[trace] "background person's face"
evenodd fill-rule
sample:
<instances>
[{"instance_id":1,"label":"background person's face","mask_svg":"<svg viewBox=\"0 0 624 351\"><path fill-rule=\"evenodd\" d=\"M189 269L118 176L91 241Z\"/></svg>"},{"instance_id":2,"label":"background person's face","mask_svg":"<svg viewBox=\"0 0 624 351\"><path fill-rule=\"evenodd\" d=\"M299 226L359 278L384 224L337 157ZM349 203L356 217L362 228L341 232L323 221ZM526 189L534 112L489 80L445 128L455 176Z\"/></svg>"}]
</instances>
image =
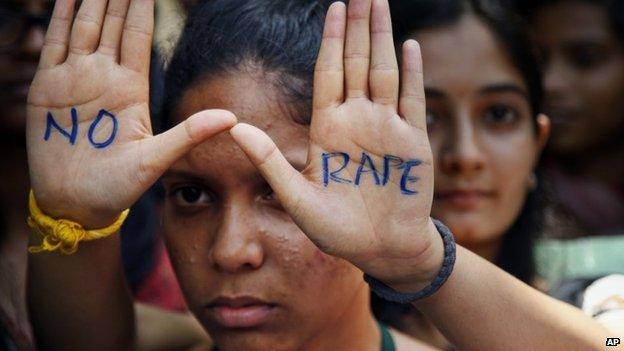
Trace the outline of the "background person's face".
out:
<instances>
[{"instance_id":1,"label":"background person's face","mask_svg":"<svg viewBox=\"0 0 624 351\"><path fill-rule=\"evenodd\" d=\"M353 323L339 318L352 318L351 308L367 308L367 290L360 271L345 261L325 255L312 244L283 209L268 185L227 133L201 144L173 166L163 178L167 194L165 209L165 228L168 246L173 264L190 308L223 350L297 350L303 342L311 343L323 329ZM251 123L266 131L293 165L301 169L306 163L308 143L308 128L293 122L287 109L279 103L280 94L264 76L250 74L235 74L206 80L186 93L177 112L178 120L204 109L219 108L233 111L240 120ZM245 298L238 301L214 300L220 298Z\"/></svg>"},{"instance_id":2,"label":"background person's face","mask_svg":"<svg viewBox=\"0 0 624 351\"><path fill-rule=\"evenodd\" d=\"M435 161L435 194L431 216L440 219L450 227L459 243L484 256L493 255L502 236L511 226L520 212L527 194L529 176L536 162L538 147L533 127L527 88L520 74L512 65L501 45L478 19L470 15L451 26L423 31L415 36L421 45L423 54L425 86L427 98L429 136Z\"/></svg>"},{"instance_id":3,"label":"background person's face","mask_svg":"<svg viewBox=\"0 0 624 351\"><path fill-rule=\"evenodd\" d=\"M551 140L551 151L563 156L573 156L584 152L593 147L611 144L624 127L624 45L612 28L605 8L586 1L561 1L542 7L534 16L533 27L536 38L543 49L545 58L545 70L546 112L553 120L553 136Z\"/></svg>"},{"instance_id":4,"label":"background person's face","mask_svg":"<svg viewBox=\"0 0 624 351\"><path fill-rule=\"evenodd\" d=\"M0 117L0 134L23 134L25 130L26 110L26 100L30 84L33 78L37 67L39 56L43 46L46 27L35 24L24 31L19 41L11 49L0 51L0 105L2 109L2 117ZM32 15L41 16L49 15L53 2L49 0L3 0L0 4L0 10L5 13L16 12L25 12ZM21 30L5 20L4 23L0 23L0 31L15 34Z\"/></svg>"}]
</instances>

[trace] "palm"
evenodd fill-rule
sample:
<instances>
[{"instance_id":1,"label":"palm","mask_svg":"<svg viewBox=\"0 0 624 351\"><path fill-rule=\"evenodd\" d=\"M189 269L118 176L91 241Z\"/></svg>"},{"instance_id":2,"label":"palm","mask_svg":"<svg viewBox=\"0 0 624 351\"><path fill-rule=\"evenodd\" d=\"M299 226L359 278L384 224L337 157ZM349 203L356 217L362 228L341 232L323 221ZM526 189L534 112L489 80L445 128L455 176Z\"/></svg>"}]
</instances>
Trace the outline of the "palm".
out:
<instances>
[{"instance_id":1,"label":"palm","mask_svg":"<svg viewBox=\"0 0 624 351\"><path fill-rule=\"evenodd\" d=\"M47 35L39 68L31 87L28 103L27 136L32 185L38 201L45 211L54 216L73 219L90 226L108 225L123 210L132 205L172 162L202 140L234 123L234 116L223 112L214 113L208 122L206 113L193 117L169 131L156 137L152 135L149 113L149 87L148 78L153 26L153 2L122 0L84 0L75 20L72 0L57 0Z\"/></svg>"},{"instance_id":2,"label":"palm","mask_svg":"<svg viewBox=\"0 0 624 351\"><path fill-rule=\"evenodd\" d=\"M399 117L394 109L366 100L349 100L342 105L329 111L320 112L328 115L314 119L311 130L310 164L305 173L313 184L322 183L323 191L319 192L319 204L315 204L304 211L313 218L327 218L328 221L310 221L309 231L323 233L319 242L323 247L325 241L340 243L345 247L335 246L330 250L341 256L355 254L368 257L396 246L396 241L405 241L405 237L385 235L386 229L397 225L413 229L415 224L426 225L430 211L433 180L431 162L431 152L422 130L411 126ZM323 155L339 151L351 156L347 166L337 175L351 183L339 183L331 180L331 172L340 168L344 163L344 158L331 159L323 166ZM404 163L414 159L421 163L409 171L399 168L399 161L395 158L400 158ZM401 182L404 177L418 177L418 180ZM371 160L362 160L363 155L369 156ZM389 166L384 169L384 162Z\"/></svg>"},{"instance_id":3,"label":"palm","mask_svg":"<svg viewBox=\"0 0 624 351\"><path fill-rule=\"evenodd\" d=\"M347 259L370 274L388 275L388 262L417 257L432 244L430 212L433 188L432 158L426 131L421 59L417 44L411 41L404 46L400 85L399 71L394 48L387 0L353 0L349 2L349 21L343 4L335 3L328 12L323 39L315 71L313 114L310 135L310 145L307 168L300 174L291 167L266 135L250 127L236 127L231 131L234 138L257 166L277 193L288 212L310 239L325 252Z\"/></svg>"},{"instance_id":4,"label":"palm","mask_svg":"<svg viewBox=\"0 0 624 351\"><path fill-rule=\"evenodd\" d=\"M38 73L32 85L29 103L29 130L28 137L32 146L31 157L32 180L36 191L39 185L46 181L54 181L58 187L68 188L62 181L74 182L76 178L82 179L81 188L74 189L74 194L67 194L71 202L79 193L91 197L85 200L98 209L122 210L130 205L149 184L144 184L147 179L134 179L140 174L137 145L133 142L152 136L148 108L148 84L145 77L136 72L122 67L106 56L98 54L80 58L71 64L67 63ZM88 139L87 132L101 109L111 112L119 122L118 133L109 147L101 149L94 147ZM46 116L51 113L60 126L67 130L72 130L71 108L76 109L78 135L73 146L68 139L54 130L46 142L40 142L48 127ZM104 140L111 136L110 121L103 121L93 135L96 140ZM126 179L138 181L142 186L137 188ZM110 172L112 165L116 168L115 172Z\"/></svg>"}]
</instances>

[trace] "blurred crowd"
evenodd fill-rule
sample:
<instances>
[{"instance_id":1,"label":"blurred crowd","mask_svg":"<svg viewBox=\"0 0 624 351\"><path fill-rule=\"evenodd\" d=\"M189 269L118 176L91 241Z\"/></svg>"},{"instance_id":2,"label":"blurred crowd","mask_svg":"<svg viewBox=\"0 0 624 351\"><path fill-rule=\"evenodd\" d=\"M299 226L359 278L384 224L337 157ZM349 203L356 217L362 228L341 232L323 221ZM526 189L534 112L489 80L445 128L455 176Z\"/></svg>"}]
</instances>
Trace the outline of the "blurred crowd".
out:
<instances>
[{"instance_id":1,"label":"blurred crowd","mask_svg":"<svg viewBox=\"0 0 624 351\"><path fill-rule=\"evenodd\" d=\"M615 332L624 335L624 0L431 1L391 1L395 40L417 39L422 48L427 99L427 119L429 136L435 157L436 187L432 215L444 221L454 232L457 242L537 289L580 308ZM1 0L0 5L0 195L0 350L35 350L36 338L30 323L27 294L29 229L25 222L29 181L25 140L26 100L30 83L36 70L53 4L51 0ZM190 318L163 242L160 216L164 190L157 184L134 206L121 234L124 271L138 308ZM161 115L164 88L164 75L192 1L158 0L150 80L151 121L158 132L165 128ZM439 348L449 348L447 341L424 316L409 306L388 303L373 297L371 306L380 320ZM489 192L496 192L497 200L484 208L474 206L472 196L495 196ZM462 189L464 179L476 180L480 188Z\"/></svg>"}]
</instances>

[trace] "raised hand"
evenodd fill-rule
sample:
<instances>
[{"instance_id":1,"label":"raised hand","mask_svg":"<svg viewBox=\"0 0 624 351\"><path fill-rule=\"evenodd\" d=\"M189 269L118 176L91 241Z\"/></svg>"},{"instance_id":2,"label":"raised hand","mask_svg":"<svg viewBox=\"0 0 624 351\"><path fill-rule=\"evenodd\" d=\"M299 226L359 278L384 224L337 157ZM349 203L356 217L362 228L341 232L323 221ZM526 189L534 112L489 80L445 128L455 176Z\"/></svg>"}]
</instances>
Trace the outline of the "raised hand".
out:
<instances>
[{"instance_id":1,"label":"raised hand","mask_svg":"<svg viewBox=\"0 0 624 351\"><path fill-rule=\"evenodd\" d=\"M27 140L32 186L39 205L50 216L76 220L87 228L103 227L111 224L124 209L130 207L174 161L203 140L233 125L236 121L231 113L224 111L206 111L198 113L167 132L153 137L150 121L148 102L149 88L148 77L154 17L154 0L84 0L74 19L75 0L57 0L46 37L38 71L32 84L28 99Z\"/></svg>"},{"instance_id":2,"label":"raised hand","mask_svg":"<svg viewBox=\"0 0 624 351\"><path fill-rule=\"evenodd\" d=\"M267 135L255 127L239 123L230 133L274 189L285 208L310 239L325 252L348 260L375 277L399 285L409 271L413 280L425 282L435 276L440 268L442 251L441 241L430 218L433 188L432 156L426 132L425 107L420 51L417 42L407 41L403 47L403 65L399 71L394 49L388 0L350 0L347 11L342 3L334 3L328 11L322 43L315 71L313 111L307 168L301 173L292 168Z\"/></svg>"}]
</instances>

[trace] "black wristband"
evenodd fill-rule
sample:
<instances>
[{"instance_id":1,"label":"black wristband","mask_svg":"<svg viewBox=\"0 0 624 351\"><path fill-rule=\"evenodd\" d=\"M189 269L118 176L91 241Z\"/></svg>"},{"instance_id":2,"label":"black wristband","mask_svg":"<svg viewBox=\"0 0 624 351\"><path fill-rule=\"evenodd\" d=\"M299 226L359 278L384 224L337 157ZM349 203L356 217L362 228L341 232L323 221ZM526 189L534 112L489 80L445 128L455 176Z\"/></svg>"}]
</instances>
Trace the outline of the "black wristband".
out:
<instances>
[{"instance_id":1,"label":"black wristband","mask_svg":"<svg viewBox=\"0 0 624 351\"><path fill-rule=\"evenodd\" d=\"M444 246L444 260L440 271L434 280L427 286L418 292L410 293L402 293L395 290L378 280L366 274L364 276L364 280L369 284L371 291L383 299L393 302L404 304L414 302L432 295L445 283L452 272L456 257L456 247L453 235L449 229L439 221L433 220L435 225L443 240Z\"/></svg>"}]
</instances>

